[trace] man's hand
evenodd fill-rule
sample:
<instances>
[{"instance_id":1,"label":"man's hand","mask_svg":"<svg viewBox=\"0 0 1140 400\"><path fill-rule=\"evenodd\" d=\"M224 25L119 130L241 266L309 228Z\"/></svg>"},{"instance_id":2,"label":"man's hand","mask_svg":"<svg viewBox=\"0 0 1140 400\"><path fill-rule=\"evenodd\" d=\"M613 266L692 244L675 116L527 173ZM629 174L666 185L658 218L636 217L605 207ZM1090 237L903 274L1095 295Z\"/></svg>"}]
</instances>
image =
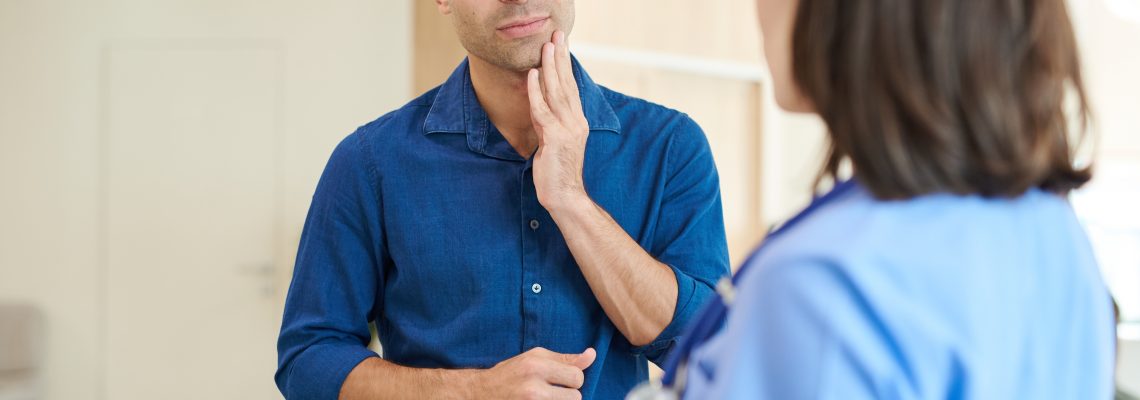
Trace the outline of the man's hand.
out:
<instances>
[{"instance_id":1,"label":"man's hand","mask_svg":"<svg viewBox=\"0 0 1140 400\"><path fill-rule=\"evenodd\" d=\"M580 354L562 354L539 348L534 349L504 361L489 369L423 369L400 366L377 357L371 357L363 361L352 370L342 385L339 400L372 399L490 399L519 400L540 399L581 399L580 389L584 381L583 371L595 361L596 351L591 348Z\"/></svg>"},{"instance_id":2,"label":"man's hand","mask_svg":"<svg viewBox=\"0 0 1140 400\"><path fill-rule=\"evenodd\" d=\"M579 354L563 354L540 348L534 348L524 353L499 363L491 369L479 371L475 376L476 398L499 399L582 399L580 389L585 381L583 371L595 361L596 353L592 347Z\"/></svg>"},{"instance_id":3,"label":"man's hand","mask_svg":"<svg viewBox=\"0 0 1140 400\"><path fill-rule=\"evenodd\" d=\"M538 137L539 147L534 156L533 172L538 200L550 212L567 207L586 204L585 200L589 200L584 187L582 175L586 145L589 134L589 126L583 110L577 84L573 72L570 54L564 32L555 31L551 42L546 43L542 49L540 70L534 68L528 72L528 88L531 118Z\"/></svg>"},{"instance_id":4,"label":"man's hand","mask_svg":"<svg viewBox=\"0 0 1140 400\"><path fill-rule=\"evenodd\" d=\"M656 260L635 242L609 214L590 199L583 184L583 168L589 128L573 72L570 54L563 32L555 31L551 42L544 44L541 57L541 71L532 69L528 74L528 94L532 121L540 144L533 161L533 176L538 200L556 223L591 289L609 318L634 346L648 345L660 335L672 320L679 293L678 284L672 269Z\"/></svg>"}]
</instances>

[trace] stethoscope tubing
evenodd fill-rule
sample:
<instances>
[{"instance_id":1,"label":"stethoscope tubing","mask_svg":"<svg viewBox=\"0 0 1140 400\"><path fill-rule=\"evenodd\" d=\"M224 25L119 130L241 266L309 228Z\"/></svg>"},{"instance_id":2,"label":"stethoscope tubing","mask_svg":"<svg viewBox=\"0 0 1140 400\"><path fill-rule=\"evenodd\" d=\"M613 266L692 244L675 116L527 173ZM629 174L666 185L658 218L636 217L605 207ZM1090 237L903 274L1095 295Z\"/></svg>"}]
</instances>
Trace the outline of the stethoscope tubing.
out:
<instances>
[{"instance_id":1,"label":"stethoscope tubing","mask_svg":"<svg viewBox=\"0 0 1140 400\"><path fill-rule=\"evenodd\" d=\"M661 389L680 393L683 389L683 384L678 386L678 377L682 375L689 357L694 349L712 337L726 319L731 302L731 295L726 296L723 290L718 290L715 300L709 301L701 310L696 321L683 333L663 364L664 374L660 382ZM854 179L837 183L828 193L814 199L804 210L768 234L763 243L754 251L731 279L725 278L731 284L728 289L737 287L738 282L749 267L754 264L753 261L775 237L785 232L824 205L829 203L855 186Z\"/></svg>"}]
</instances>

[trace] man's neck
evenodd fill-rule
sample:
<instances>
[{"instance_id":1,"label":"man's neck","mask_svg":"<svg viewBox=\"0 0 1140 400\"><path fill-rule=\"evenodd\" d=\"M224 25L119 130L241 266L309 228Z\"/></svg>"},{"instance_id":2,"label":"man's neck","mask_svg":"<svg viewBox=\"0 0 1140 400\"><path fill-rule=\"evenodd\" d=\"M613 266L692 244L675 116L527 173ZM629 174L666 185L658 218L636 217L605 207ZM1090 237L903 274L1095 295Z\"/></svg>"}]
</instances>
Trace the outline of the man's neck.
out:
<instances>
[{"instance_id":1,"label":"man's neck","mask_svg":"<svg viewBox=\"0 0 1140 400\"><path fill-rule=\"evenodd\" d=\"M471 81L479 102L490 120L517 152L528 159L536 149L538 144L537 136L534 130L530 116L527 89L527 73L504 69L489 63L475 56L468 56Z\"/></svg>"}]
</instances>

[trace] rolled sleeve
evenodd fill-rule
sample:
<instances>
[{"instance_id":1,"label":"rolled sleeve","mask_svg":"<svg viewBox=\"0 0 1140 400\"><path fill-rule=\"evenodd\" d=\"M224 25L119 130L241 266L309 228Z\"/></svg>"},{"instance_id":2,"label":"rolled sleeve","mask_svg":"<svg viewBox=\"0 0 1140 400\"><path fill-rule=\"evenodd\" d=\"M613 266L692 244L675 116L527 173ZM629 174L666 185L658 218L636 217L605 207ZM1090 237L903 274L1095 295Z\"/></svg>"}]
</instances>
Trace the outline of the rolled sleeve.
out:
<instances>
[{"instance_id":1,"label":"rolled sleeve","mask_svg":"<svg viewBox=\"0 0 1140 400\"><path fill-rule=\"evenodd\" d=\"M378 356L373 352L360 344L338 343L331 343L311 346L306 349L295 358L286 372L286 386L280 388L287 399L337 399L342 385L348 375L359 363L368 358Z\"/></svg>"},{"instance_id":2,"label":"rolled sleeve","mask_svg":"<svg viewBox=\"0 0 1140 400\"><path fill-rule=\"evenodd\" d=\"M275 380L283 395L290 399L337 399L342 384L351 370L363 360L377 355L366 347L370 339L369 323L375 319L381 307L384 274L382 270L387 258L384 246L380 199L375 187L378 178L358 133L347 137L334 151L317 187L302 234L292 280L286 302L278 344L279 359Z\"/></svg>"},{"instance_id":3,"label":"rolled sleeve","mask_svg":"<svg viewBox=\"0 0 1140 400\"><path fill-rule=\"evenodd\" d=\"M633 353L644 355L655 363L662 361L675 342L679 339L688 322L693 320L702 307L713 295L713 290L707 285L691 277L681 270L674 266L668 265L674 273L678 286L677 301L673 319L650 344L633 348Z\"/></svg>"},{"instance_id":4,"label":"rolled sleeve","mask_svg":"<svg viewBox=\"0 0 1140 400\"><path fill-rule=\"evenodd\" d=\"M665 163L668 176L665 182L664 195L653 245L649 252L673 270L677 283L677 301L672 320L654 341L633 349L635 353L644 355L656 364L662 360L703 305L712 298L717 280L730 274L729 262L718 175L707 139L697 124L682 114L675 124Z\"/></svg>"}]
</instances>

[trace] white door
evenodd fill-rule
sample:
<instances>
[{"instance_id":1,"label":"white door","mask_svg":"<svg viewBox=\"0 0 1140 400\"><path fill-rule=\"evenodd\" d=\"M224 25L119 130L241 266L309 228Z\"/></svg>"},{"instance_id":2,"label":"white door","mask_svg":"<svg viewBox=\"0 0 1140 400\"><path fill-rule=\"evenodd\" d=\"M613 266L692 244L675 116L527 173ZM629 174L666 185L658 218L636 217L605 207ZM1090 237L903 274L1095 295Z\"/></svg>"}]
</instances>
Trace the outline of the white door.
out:
<instances>
[{"instance_id":1,"label":"white door","mask_svg":"<svg viewBox=\"0 0 1140 400\"><path fill-rule=\"evenodd\" d=\"M111 46L107 55L107 128L106 132L108 252L108 399L273 399L276 390L265 369L249 367L273 365L278 310L272 285L276 267L273 235L279 201L276 183L281 57L274 47L234 46L208 41L176 48L148 45Z\"/></svg>"}]
</instances>

